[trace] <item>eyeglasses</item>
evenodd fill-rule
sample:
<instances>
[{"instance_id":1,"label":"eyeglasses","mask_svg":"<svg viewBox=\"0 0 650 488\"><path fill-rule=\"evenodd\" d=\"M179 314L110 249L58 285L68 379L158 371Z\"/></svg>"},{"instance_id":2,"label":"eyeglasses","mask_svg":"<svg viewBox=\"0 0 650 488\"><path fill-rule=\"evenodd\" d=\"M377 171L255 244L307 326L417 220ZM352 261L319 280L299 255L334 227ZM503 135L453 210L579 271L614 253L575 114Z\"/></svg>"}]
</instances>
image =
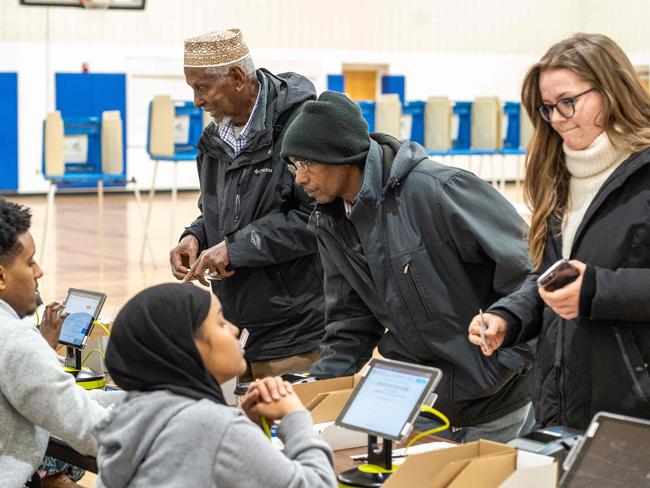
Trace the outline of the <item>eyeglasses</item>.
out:
<instances>
[{"instance_id":1,"label":"eyeglasses","mask_svg":"<svg viewBox=\"0 0 650 488\"><path fill-rule=\"evenodd\" d=\"M540 114L545 121L550 123L553 113L553 109L557 109L558 113L565 118L571 118L575 113L575 105L577 100L584 95L597 89L594 87L591 88L572 97L563 98L554 104L544 104L539 107L538 110Z\"/></svg>"},{"instance_id":2,"label":"eyeglasses","mask_svg":"<svg viewBox=\"0 0 650 488\"><path fill-rule=\"evenodd\" d=\"M291 173L295 176L299 170L308 170L312 163L312 161L306 160L298 160L297 159L288 162L288 168Z\"/></svg>"}]
</instances>

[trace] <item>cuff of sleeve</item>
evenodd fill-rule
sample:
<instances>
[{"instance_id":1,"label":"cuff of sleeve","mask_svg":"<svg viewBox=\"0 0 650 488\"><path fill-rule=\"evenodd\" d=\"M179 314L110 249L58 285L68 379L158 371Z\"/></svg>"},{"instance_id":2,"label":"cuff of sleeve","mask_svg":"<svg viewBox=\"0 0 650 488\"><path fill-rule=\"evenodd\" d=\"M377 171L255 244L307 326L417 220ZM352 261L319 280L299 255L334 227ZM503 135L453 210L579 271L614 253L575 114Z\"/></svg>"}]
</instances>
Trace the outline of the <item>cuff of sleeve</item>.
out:
<instances>
[{"instance_id":1,"label":"cuff of sleeve","mask_svg":"<svg viewBox=\"0 0 650 488\"><path fill-rule=\"evenodd\" d=\"M306 432L313 432L313 423L310 415L307 410L298 410L287 415L283 418L278 428L278 436L283 442L290 437L297 434L303 434Z\"/></svg>"},{"instance_id":2,"label":"cuff of sleeve","mask_svg":"<svg viewBox=\"0 0 650 488\"><path fill-rule=\"evenodd\" d=\"M503 343L503 347L508 347L514 344L519 334L521 327L521 323L517 316L507 310L503 308L497 308L493 309L490 309L486 312L492 313L499 316L505 320L507 324L506 334Z\"/></svg>"},{"instance_id":3,"label":"cuff of sleeve","mask_svg":"<svg viewBox=\"0 0 650 488\"><path fill-rule=\"evenodd\" d=\"M596 293L596 288L597 284L595 267L587 265L583 275L579 300L579 314L581 317L590 318L592 306L592 302Z\"/></svg>"},{"instance_id":4,"label":"cuff of sleeve","mask_svg":"<svg viewBox=\"0 0 650 488\"><path fill-rule=\"evenodd\" d=\"M198 240L199 246L199 251L204 250L206 249L207 245L205 236L201 233L197 233L193 228L189 227L185 229L185 230L181 235L178 242L188 235L193 235Z\"/></svg>"},{"instance_id":5,"label":"cuff of sleeve","mask_svg":"<svg viewBox=\"0 0 650 488\"><path fill-rule=\"evenodd\" d=\"M240 241L242 237L242 231L240 230L224 236L225 242L231 267L234 269L243 267L246 265L243 261L241 254L237 251L240 246Z\"/></svg>"}]
</instances>

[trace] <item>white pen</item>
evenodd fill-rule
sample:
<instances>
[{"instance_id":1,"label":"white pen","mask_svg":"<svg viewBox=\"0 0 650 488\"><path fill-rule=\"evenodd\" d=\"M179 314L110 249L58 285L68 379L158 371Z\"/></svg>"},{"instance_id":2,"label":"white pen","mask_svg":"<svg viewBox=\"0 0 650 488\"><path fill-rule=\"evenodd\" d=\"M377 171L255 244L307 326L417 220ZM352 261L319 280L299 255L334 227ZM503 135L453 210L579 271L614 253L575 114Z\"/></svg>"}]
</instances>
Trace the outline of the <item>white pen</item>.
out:
<instances>
[{"instance_id":1,"label":"white pen","mask_svg":"<svg viewBox=\"0 0 650 488\"><path fill-rule=\"evenodd\" d=\"M480 336L481 342L485 349L489 349L489 345L484 333L487 328L488 328L486 323L485 322L483 315L482 309L479 309L480 327Z\"/></svg>"},{"instance_id":2,"label":"white pen","mask_svg":"<svg viewBox=\"0 0 650 488\"><path fill-rule=\"evenodd\" d=\"M239 342L241 348L244 349L248 339L249 335L249 331L245 328L240 331Z\"/></svg>"}]
</instances>

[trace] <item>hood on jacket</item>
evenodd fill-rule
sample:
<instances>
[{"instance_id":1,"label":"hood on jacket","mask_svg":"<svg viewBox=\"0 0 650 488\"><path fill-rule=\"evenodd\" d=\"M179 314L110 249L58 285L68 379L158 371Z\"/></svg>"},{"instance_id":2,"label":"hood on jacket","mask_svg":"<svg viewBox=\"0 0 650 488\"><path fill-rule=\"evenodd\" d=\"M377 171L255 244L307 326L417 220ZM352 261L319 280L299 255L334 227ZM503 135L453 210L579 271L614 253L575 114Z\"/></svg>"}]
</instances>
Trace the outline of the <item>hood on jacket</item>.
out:
<instances>
[{"instance_id":1,"label":"hood on jacket","mask_svg":"<svg viewBox=\"0 0 650 488\"><path fill-rule=\"evenodd\" d=\"M128 485L139 467L148 454L152 445L171 419L183 409L196 403L196 400L173 394L167 391L157 391L149 393L130 392L125 400L95 427L94 433L100 444L98 464L102 484L108 488Z\"/></svg>"},{"instance_id":2,"label":"hood on jacket","mask_svg":"<svg viewBox=\"0 0 650 488\"><path fill-rule=\"evenodd\" d=\"M258 81L266 90L266 116L265 129L271 130L281 114L295 105L309 99L314 99L316 95L315 87L311 81L302 75L292 72L283 73L276 75L263 68L256 70ZM205 128L199 143L199 148L204 144L207 149L212 149L220 145L221 138L218 131L218 125L212 122ZM257 134L251 133L250 138L254 138ZM259 129L258 134L265 131Z\"/></svg>"},{"instance_id":3,"label":"hood on jacket","mask_svg":"<svg viewBox=\"0 0 650 488\"><path fill-rule=\"evenodd\" d=\"M387 181L383 183L383 151L387 150L376 141L371 138L370 150L365 164L362 182L358 194L358 198L377 205L388 191L393 191L400 183L422 160L427 159L427 154L425 149L417 143L412 141L405 141L400 144L393 160L390 173Z\"/></svg>"}]
</instances>

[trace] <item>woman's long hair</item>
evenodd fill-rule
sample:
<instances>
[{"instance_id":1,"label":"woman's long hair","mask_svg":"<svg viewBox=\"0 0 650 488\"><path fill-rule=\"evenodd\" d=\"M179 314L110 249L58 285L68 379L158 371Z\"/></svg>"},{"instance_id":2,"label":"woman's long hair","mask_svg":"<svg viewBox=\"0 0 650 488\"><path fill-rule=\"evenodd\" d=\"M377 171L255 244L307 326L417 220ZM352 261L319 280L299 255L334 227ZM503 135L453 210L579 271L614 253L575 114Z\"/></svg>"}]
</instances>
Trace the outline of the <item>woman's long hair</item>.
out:
<instances>
[{"instance_id":1,"label":"woman's long hair","mask_svg":"<svg viewBox=\"0 0 650 488\"><path fill-rule=\"evenodd\" d=\"M523 82L521 100L535 128L527 150L524 186L524 198L532 213L530 229L528 237L530 252L537 269L541 267L546 240L550 231L550 221L553 216L560 218L567 205L569 177L564 158L562 137L539 114L538 109L542 102L539 86L541 72L554 69L567 69L595 88L602 95L604 129L614 145L635 153L650 147L650 95L641 82L631 62L619 46L608 37L598 34L577 34L552 46L542 58L528 70Z\"/></svg>"}]
</instances>

